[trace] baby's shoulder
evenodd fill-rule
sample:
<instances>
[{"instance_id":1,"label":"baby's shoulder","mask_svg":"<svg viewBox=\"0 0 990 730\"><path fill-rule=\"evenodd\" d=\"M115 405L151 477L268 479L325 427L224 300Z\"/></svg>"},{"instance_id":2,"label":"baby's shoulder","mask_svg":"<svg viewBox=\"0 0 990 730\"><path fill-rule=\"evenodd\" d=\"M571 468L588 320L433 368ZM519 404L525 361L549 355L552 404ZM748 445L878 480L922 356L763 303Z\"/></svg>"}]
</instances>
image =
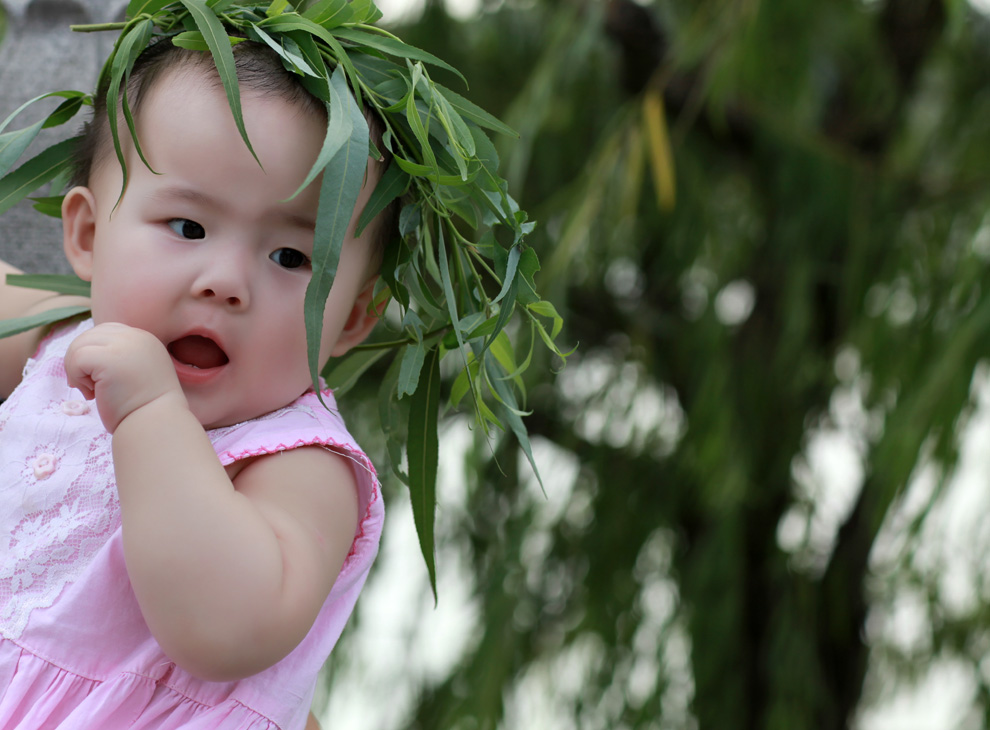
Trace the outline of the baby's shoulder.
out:
<instances>
[{"instance_id":1,"label":"baby's shoulder","mask_svg":"<svg viewBox=\"0 0 990 730\"><path fill-rule=\"evenodd\" d=\"M275 474L275 467L281 467L287 479L292 477L291 471L301 464L303 468L317 468L322 464L320 471L329 470L328 478L336 480L333 472L345 467L353 476L362 510L377 498L379 480L370 459L348 430L331 391L325 389L318 395L311 390L284 408L249 421L208 431L209 436L220 461L232 476L240 473L247 464L262 459L272 462L264 471ZM308 447L315 447L326 455L323 460L313 460ZM299 451L298 458L282 458Z\"/></svg>"}]
</instances>

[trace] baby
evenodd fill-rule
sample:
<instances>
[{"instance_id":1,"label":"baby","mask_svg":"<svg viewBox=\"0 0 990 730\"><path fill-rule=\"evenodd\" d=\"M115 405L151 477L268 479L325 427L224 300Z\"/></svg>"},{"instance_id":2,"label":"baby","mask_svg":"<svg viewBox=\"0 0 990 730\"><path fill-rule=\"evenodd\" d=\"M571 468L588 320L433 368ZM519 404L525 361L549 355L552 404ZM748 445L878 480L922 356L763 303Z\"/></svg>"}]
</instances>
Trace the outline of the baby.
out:
<instances>
[{"instance_id":1,"label":"baby","mask_svg":"<svg viewBox=\"0 0 990 730\"><path fill-rule=\"evenodd\" d=\"M126 187L104 112L97 111L81 150L79 182L63 199L64 249L74 271L92 285L92 319L0 341L0 474L0 728L301 728L305 724L317 675L349 615L377 551L383 516L378 480L368 459L345 430L329 392L313 393L303 313L319 196L319 178L294 197L316 159L326 132L326 112L263 45L246 42L235 46L244 122L257 160L241 138L211 56L159 42L137 62L128 89L144 163L125 132ZM320 358L339 356L366 338L378 319L372 301L386 223L379 220L355 237L355 223L381 173L381 163L371 159L324 312ZM0 284L0 318L65 306L69 298Z\"/></svg>"}]
</instances>

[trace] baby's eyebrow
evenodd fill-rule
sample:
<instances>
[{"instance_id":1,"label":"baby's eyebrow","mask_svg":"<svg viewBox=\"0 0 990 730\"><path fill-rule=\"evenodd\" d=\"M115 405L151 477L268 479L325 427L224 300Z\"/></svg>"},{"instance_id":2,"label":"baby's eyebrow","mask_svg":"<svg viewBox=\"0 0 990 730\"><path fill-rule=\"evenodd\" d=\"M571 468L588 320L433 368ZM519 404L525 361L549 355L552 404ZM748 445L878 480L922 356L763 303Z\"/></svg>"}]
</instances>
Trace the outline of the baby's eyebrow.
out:
<instances>
[{"instance_id":1,"label":"baby's eyebrow","mask_svg":"<svg viewBox=\"0 0 990 730\"><path fill-rule=\"evenodd\" d=\"M157 190L150 196L154 199L166 202L173 200L188 202L204 207L209 207L223 210L226 206L222 201L206 193L196 189L179 185L172 185ZM311 232L315 231L316 223L315 218L280 207L274 210L274 217L289 226Z\"/></svg>"},{"instance_id":2,"label":"baby's eyebrow","mask_svg":"<svg viewBox=\"0 0 990 730\"><path fill-rule=\"evenodd\" d=\"M191 188L182 186L168 186L156 190L149 196L154 199L166 202L173 200L188 202L208 207L222 207L218 201L207 194Z\"/></svg>"}]
</instances>

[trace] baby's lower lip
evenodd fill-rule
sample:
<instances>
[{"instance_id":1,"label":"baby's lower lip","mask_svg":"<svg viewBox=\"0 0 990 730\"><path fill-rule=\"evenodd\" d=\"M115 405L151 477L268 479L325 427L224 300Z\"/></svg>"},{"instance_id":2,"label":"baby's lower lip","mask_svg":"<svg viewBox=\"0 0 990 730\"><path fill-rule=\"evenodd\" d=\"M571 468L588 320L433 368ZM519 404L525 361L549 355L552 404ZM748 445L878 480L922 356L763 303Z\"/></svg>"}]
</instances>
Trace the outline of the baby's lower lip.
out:
<instances>
[{"instance_id":1,"label":"baby's lower lip","mask_svg":"<svg viewBox=\"0 0 990 730\"><path fill-rule=\"evenodd\" d=\"M220 375L226 368L226 364L217 367L207 368L200 368L180 361L172 357L173 364L178 378L181 384L188 385L197 385L207 383Z\"/></svg>"}]
</instances>

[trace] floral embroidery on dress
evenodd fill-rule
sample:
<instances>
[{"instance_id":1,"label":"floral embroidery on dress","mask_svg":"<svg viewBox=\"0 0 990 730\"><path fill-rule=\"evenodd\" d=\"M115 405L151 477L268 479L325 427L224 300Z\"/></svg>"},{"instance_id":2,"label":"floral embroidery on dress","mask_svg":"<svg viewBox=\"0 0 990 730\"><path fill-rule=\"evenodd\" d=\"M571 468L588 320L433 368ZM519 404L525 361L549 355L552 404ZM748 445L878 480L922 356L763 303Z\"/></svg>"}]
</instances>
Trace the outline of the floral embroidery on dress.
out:
<instances>
[{"instance_id":1,"label":"floral embroidery on dress","mask_svg":"<svg viewBox=\"0 0 990 730\"><path fill-rule=\"evenodd\" d=\"M66 586L80 576L91 558L106 542L119 523L119 508L113 475L110 435L103 429L95 412L67 414L62 408L70 389L60 385L67 393L34 394L34 389L16 389L0 413L0 471L6 477L4 500L0 500L0 622L0 634L15 639L22 634L33 609L50 607ZM71 329L48 342L44 356L29 363L25 371L26 379L47 378L64 384L63 352L79 330ZM59 433L59 445L37 444L41 433ZM10 422L10 412L35 412L38 417Z\"/></svg>"}]
</instances>

